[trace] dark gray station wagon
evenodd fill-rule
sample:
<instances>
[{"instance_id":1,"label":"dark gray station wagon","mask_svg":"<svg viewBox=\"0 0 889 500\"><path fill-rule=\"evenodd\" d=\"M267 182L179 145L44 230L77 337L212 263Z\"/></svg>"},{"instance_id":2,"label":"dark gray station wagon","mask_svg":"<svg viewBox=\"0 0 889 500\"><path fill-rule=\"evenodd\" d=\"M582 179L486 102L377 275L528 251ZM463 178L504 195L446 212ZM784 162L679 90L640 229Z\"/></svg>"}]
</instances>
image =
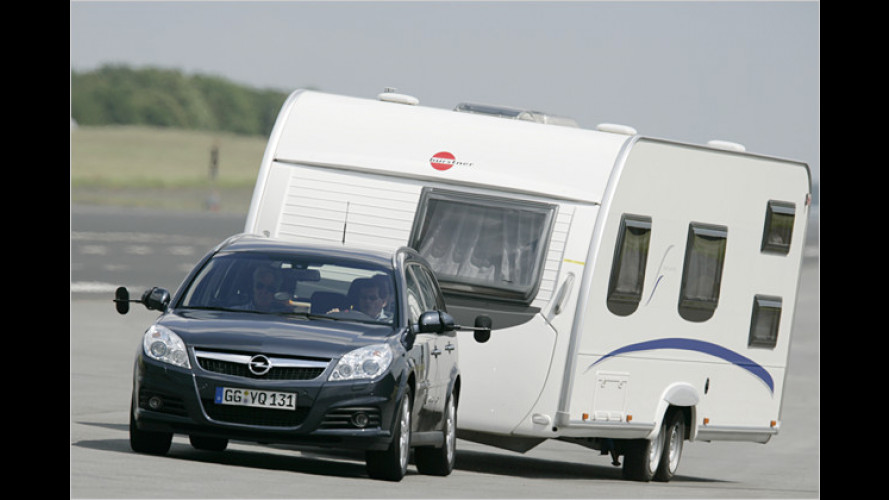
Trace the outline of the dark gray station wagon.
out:
<instances>
[{"instance_id":1,"label":"dark gray station wagon","mask_svg":"<svg viewBox=\"0 0 889 500\"><path fill-rule=\"evenodd\" d=\"M460 390L457 340L453 320L447 313L437 282L425 261L409 247L388 253L300 245L238 234L205 255L172 297L168 291L154 287L133 301L124 287L119 289L115 300L119 313L126 313L131 301L162 312L145 333L136 357L129 440L135 452L167 454L174 434L188 435L193 447L205 450L224 451L229 440L359 449L366 450L367 469L370 477L398 481L405 475L411 448L419 473L447 476L454 468L456 413Z\"/></svg>"}]
</instances>

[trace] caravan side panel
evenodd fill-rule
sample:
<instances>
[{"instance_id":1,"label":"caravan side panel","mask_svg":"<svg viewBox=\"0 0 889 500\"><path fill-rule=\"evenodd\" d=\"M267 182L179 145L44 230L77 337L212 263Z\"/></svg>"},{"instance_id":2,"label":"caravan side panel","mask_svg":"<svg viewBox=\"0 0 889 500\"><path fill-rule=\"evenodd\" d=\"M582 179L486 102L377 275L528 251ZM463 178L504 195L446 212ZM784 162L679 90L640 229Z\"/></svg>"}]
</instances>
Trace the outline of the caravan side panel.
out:
<instances>
[{"instance_id":1,"label":"caravan side panel","mask_svg":"<svg viewBox=\"0 0 889 500\"><path fill-rule=\"evenodd\" d=\"M569 434L582 430L585 435L644 437L657 430L667 404L690 407L692 418L692 435L702 439L736 439L764 441L777 432L807 219L810 184L806 165L785 161L650 140L639 140L630 151L611 198L603 203L598 242L594 243L588 302L585 307L570 391ZM619 302L614 284L622 234L638 234L636 247L622 257L629 263L645 249L644 271L624 275L629 282L638 278L640 292L634 300L629 292ZM762 248L772 202L792 213L792 237L787 248L777 252ZM692 277L705 278L704 263L721 265L716 287L717 301L697 310L698 301L684 299L693 288ZM774 314L780 321L773 344L754 339L757 306Z\"/></svg>"}]
</instances>

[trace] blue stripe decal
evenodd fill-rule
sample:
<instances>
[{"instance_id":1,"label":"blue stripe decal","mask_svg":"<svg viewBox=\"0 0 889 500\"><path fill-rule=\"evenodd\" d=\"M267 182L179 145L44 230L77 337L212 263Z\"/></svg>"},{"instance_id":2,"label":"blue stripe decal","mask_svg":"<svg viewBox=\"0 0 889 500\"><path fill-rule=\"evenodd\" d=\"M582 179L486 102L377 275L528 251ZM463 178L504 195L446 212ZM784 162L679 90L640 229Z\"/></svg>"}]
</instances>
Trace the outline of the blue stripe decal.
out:
<instances>
[{"instance_id":1,"label":"blue stripe decal","mask_svg":"<svg viewBox=\"0 0 889 500\"><path fill-rule=\"evenodd\" d=\"M587 370L599 363L611 357L632 352L649 350L666 349L674 349L695 351L710 355L727 361L749 372L764 382L772 394L774 394L774 382L767 370L752 360L733 351L713 343L685 338L665 338L628 345L617 349L603 356L589 366Z\"/></svg>"}]
</instances>

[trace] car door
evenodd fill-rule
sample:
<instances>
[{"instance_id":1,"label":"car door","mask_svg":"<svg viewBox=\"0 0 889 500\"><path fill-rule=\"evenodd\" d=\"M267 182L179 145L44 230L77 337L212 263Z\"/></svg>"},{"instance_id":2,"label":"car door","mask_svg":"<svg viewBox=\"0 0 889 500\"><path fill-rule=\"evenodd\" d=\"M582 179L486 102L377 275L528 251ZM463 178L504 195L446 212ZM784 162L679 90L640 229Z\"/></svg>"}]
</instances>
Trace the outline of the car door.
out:
<instances>
[{"instance_id":1,"label":"car door","mask_svg":"<svg viewBox=\"0 0 889 500\"><path fill-rule=\"evenodd\" d=\"M439 353L432 354L437 348L435 334L417 332L413 349L416 362L417 385L414 397L414 408L418 409L417 430L422 431L431 430L435 423L428 417L434 413L437 396L434 381L437 377ZM420 317L426 310L426 299L421 282L417 279L416 264L408 264L404 269L405 299L409 324L414 325L418 324Z\"/></svg>"},{"instance_id":2,"label":"car door","mask_svg":"<svg viewBox=\"0 0 889 500\"><path fill-rule=\"evenodd\" d=\"M441 334L427 334L431 360L430 361L429 383L430 389L430 409L437 415L444 411L451 374L455 371L457 355L456 350L456 333L452 331ZM424 306L424 311L445 311L445 305L439 289L431 271L425 266L418 264L410 265L410 270L417 284Z\"/></svg>"}]
</instances>

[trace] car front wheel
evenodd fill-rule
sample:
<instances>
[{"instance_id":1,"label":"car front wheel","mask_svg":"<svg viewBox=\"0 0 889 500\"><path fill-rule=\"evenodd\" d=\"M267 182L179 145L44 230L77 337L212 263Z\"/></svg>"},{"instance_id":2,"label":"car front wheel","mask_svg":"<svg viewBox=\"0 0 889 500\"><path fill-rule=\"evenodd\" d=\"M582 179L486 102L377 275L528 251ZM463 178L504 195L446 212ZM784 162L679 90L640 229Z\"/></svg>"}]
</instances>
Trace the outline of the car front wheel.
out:
<instances>
[{"instance_id":1,"label":"car front wheel","mask_svg":"<svg viewBox=\"0 0 889 500\"><path fill-rule=\"evenodd\" d=\"M411 392L409 387L405 392L400 403L393 428L393 439L387 450L381 451L370 450L366 452L366 465L369 476L375 479L380 479L392 481L400 481L406 474L410 449L411 425Z\"/></svg>"},{"instance_id":2,"label":"car front wheel","mask_svg":"<svg viewBox=\"0 0 889 500\"><path fill-rule=\"evenodd\" d=\"M228 439L196 435L189 435L190 444L196 449L206 451L220 452L226 450L228 443Z\"/></svg>"},{"instance_id":3,"label":"car front wheel","mask_svg":"<svg viewBox=\"0 0 889 500\"><path fill-rule=\"evenodd\" d=\"M172 441L172 433L164 432L157 432L145 431L138 429L135 420L134 411L134 403L131 401L129 429L131 449L135 452L156 455L164 455L169 451Z\"/></svg>"}]
</instances>

